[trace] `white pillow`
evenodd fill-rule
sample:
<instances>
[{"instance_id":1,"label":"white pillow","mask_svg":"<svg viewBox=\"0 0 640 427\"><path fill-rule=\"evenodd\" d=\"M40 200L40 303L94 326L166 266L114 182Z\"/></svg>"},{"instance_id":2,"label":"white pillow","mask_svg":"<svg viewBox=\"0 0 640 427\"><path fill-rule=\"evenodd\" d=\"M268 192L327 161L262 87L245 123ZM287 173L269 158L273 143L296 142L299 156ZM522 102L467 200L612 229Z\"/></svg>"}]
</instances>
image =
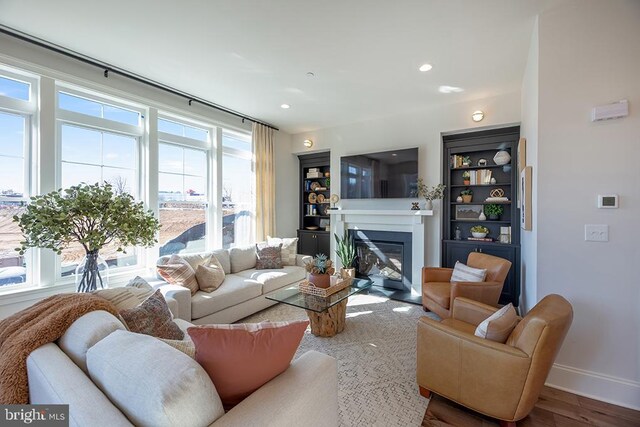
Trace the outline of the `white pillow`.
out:
<instances>
[{"instance_id":1,"label":"white pillow","mask_svg":"<svg viewBox=\"0 0 640 427\"><path fill-rule=\"evenodd\" d=\"M295 266L296 262L297 246L298 238L276 238L269 236L267 238L267 246L277 246L282 244L281 251L281 257L283 265L291 266Z\"/></svg>"},{"instance_id":2,"label":"white pillow","mask_svg":"<svg viewBox=\"0 0 640 427\"><path fill-rule=\"evenodd\" d=\"M485 279L487 270L470 267L458 261L457 261L454 267L450 282L483 282Z\"/></svg>"},{"instance_id":3,"label":"white pillow","mask_svg":"<svg viewBox=\"0 0 640 427\"><path fill-rule=\"evenodd\" d=\"M517 314L512 304L506 305L479 324L474 333L475 336L502 343L505 343L518 322Z\"/></svg>"}]
</instances>

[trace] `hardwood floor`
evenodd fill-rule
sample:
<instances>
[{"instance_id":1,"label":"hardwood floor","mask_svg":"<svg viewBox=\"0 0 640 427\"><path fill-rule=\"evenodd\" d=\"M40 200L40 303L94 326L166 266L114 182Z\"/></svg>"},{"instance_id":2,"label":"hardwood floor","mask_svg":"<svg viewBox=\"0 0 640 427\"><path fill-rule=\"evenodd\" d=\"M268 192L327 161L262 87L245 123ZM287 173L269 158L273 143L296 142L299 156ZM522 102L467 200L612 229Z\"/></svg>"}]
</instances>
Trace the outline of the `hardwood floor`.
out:
<instances>
[{"instance_id":1,"label":"hardwood floor","mask_svg":"<svg viewBox=\"0 0 640 427\"><path fill-rule=\"evenodd\" d=\"M580 396L545 386L538 402L529 416L518 422L516 426L523 427L541 426L550 427L607 426L635 427L640 426L640 412ZM498 421L476 413L436 395L432 395L432 398L427 409L422 425L424 427L442 427L451 426L486 427L499 425Z\"/></svg>"}]
</instances>

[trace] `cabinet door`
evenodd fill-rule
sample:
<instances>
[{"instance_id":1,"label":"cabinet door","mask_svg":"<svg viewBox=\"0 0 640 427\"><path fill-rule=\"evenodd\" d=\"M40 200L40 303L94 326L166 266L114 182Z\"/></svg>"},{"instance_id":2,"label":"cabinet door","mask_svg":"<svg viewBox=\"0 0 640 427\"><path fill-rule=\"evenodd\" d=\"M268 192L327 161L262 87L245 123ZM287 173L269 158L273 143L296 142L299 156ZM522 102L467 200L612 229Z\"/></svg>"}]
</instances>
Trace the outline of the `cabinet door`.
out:
<instances>
[{"instance_id":1,"label":"cabinet door","mask_svg":"<svg viewBox=\"0 0 640 427\"><path fill-rule=\"evenodd\" d=\"M445 255L444 253L445 265L442 267L454 268L456 261L459 261L466 264L469 253L476 250L476 246L474 245L458 243L446 243L445 246Z\"/></svg>"},{"instance_id":2,"label":"cabinet door","mask_svg":"<svg viewBox=\"0 0 640 427\"><path fill-rule=\"evenodd\" d=\"M326 255L330 258L330 234L328 233L318 233L317 235L316 233L317 249L317 253L322 253Z\"/></svg>"},{"instance_id":3,"label":"cabinet door","mask_svg":"<svg viewBox=\"0 0 640 427\"><path fill-rule=\"evenodd\" d=\"M314 233L302 231L299 231L298 234L299 239L298 244L298 254L309 255L314 256L316 253L317 245Z\"/></svg>"},{"instance_id":4,"label":"cabinet door","mask_svg":"<svg viewBox=\"0 0 640 427\"><path fill-rule=\"evenodd\" d=\"M519 304L519 278L515 271L519 271L519 257L518 248L510 246L488 245L479 244L478 248L481 252L509 260L512 264L506 279L505 280L502 292L499 302L501 304L513 303L516 308Z\"/></svg>"}]
</instances>

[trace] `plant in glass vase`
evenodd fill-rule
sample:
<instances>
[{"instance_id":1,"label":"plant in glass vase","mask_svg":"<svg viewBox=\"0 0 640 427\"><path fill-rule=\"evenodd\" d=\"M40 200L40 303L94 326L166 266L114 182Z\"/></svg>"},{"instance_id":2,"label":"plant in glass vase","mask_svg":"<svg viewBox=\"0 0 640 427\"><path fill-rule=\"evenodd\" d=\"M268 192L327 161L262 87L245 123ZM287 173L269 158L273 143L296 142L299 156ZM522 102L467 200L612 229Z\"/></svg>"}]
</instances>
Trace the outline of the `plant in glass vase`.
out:
<instances>
[{"instance_id":1,"label":"plant in glass vase","mask_svg":"<svg viewBox=\"0 0 640 427\"><path fill-rule=\"evenodd\" d=\"M425 207L426 210L433 210L433 200L443 199L444 195L444 191L446 187L444 184L437 184L436 186L430 187L425 184L422 178L418 178L417 183L417 195L425 198L426 202Z\"/></svg>"},{"instance_id":2,"label":"plant in glass vase","mask_svg":"<svg viewBox=\"0 0 640 427\"><path fill-rule=\"evenodd\" d=\"M157 242L155 235L160 226L152 211L145 210L142 202L136 202L131 195L115 191L109 183L88 185L84 183L64 190L59 190L43 195L32 197L23 214L13 218L18 224L24 236L21 247L16 249L21 255L30 247L48 248L60 255L64 249L76 241L85 249L85 256L76 270L77 292L90 292L106 285L106 263L99 255L99 251L108 244L117 244L117 251L124 253L127 246L151 246Z\"/></svg>"}]
</instances>

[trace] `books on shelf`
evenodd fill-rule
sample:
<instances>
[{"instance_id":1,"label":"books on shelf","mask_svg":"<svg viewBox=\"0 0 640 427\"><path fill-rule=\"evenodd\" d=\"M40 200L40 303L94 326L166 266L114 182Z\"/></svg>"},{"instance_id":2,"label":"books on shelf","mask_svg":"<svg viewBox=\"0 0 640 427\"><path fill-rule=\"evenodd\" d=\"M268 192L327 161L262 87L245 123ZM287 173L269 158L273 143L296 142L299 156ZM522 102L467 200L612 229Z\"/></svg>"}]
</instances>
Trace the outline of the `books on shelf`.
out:
<instances>
[{"instance_id":1,"label":"books on shelf","mask_svg":"<svg viewBox=\"0 0 640 427\"><path fill-rule=\"evenodd\" d=\"M318 172L307 172L306 177L307 179L322 178L323 176L322 172L316 171Z\"/></svg>"},{"instance_id":2,"label":"books on shelf","mask_svg":"<svg viewBox=\"0 0 640 427\"><path fill-rule=\"evenodd\" d=\"M320 172L320 169L318 168L309 168L308 171L310 173Z\"/></svg>"},{"instance_id":3,"label":"books on shelf","mask_svg":"<svg viewBox=\"0 0 640 427\"><path fill-rule=\"evenodd\" d=\"M489 202L500 203L509 202L509 199L506 197L488 197L484 200L487 202Z\"/></svg>"},{"instance_id":4,"label":"books on shelf","mask_svg":"<svg viewBox=\"0 0 640 427\"><path fill-rule=\"evenodd\" d=\"M470 171L470 185L484 185L491 184L492 172L490 169L478 169L480 170Z\"/></svg>"},{"instance_id":5,"label":"books on shelf","mask_svg":"<svg viewBox=\"0 0 640 427\"><path fill-rule=\"evenodd\" d=\"M466 239L472 241L477 241L492 242L495 240L493 239L488 237L480 238L473 237L469 237Z\"/></svg>"},{"instance_id":6,"label":"books on shelf","mask_svg":"<svg viewBox=\"0 0 640 427\"><path fill-rule=\"evenodd\" d=\"M450 159L450 164L451 168L455 169L456 168L461 168L462 166L463 158L464 156L457 155L453 155Z\"/></svg>"}]
</instances>

